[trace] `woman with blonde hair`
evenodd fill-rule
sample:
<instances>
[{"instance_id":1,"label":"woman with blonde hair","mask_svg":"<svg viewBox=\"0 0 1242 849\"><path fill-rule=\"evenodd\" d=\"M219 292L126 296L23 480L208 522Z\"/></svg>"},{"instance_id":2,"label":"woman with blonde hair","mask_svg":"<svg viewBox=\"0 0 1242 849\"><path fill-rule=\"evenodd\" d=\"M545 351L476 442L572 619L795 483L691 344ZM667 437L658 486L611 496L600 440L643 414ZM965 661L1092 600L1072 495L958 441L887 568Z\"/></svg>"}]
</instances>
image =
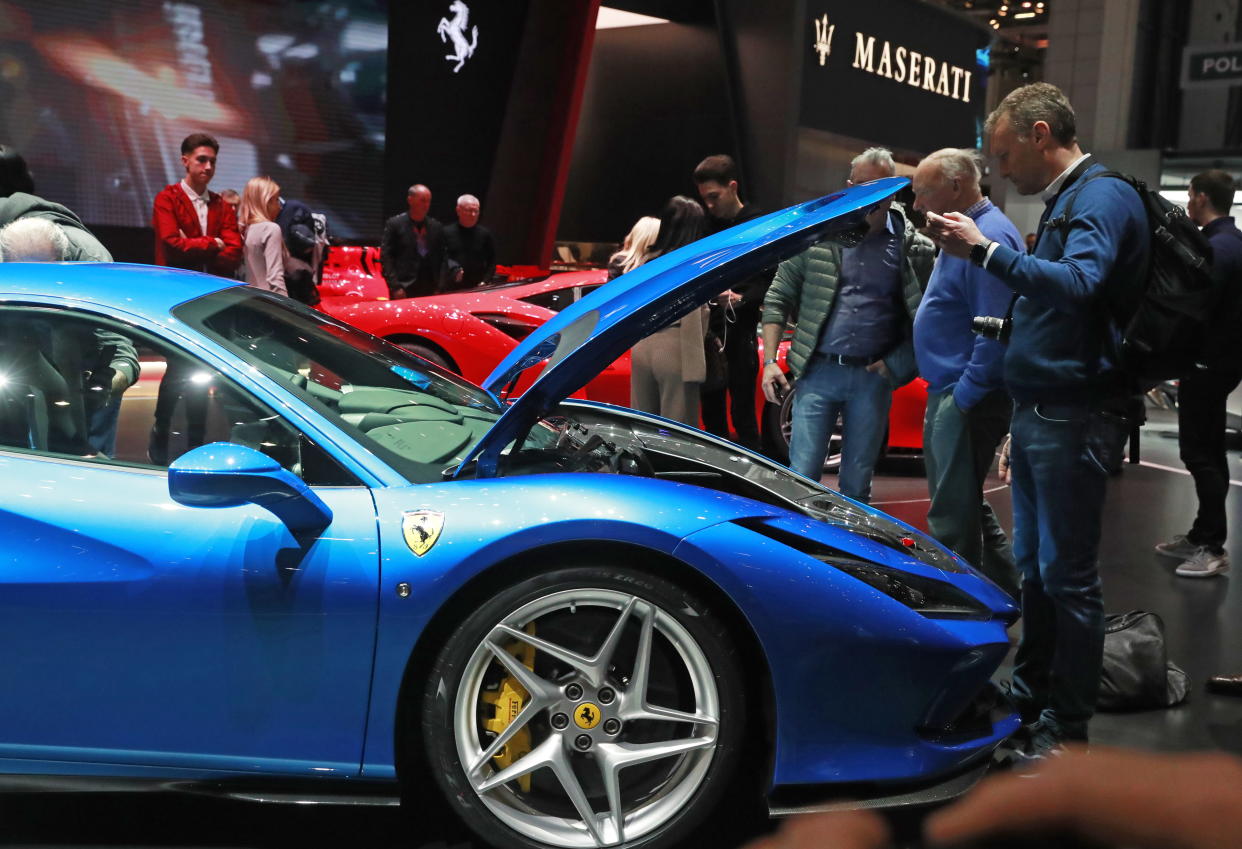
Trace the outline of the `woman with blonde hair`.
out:
<instances>
[{"instance_id":1,"label":"woman with blonde hair","mask_svg":"<svg viewBox=\"0 0 1242 849\"><path fill-rule=\"evenodd\" d=\"M246 281L251 286L287 295L284 273L286 250L281 229L275 221L280 211L280 188L270 177L255 177L248 181L243 191L239 212L239 224L243 238L243 253Z\"/></svg>"},{"instance_id":2,"label":"woman with blonde hair","mask_svg":"<svg viewBox=\"0 0 1242 849\"><path fill-rule=\"evenodd\" d=\"M632 270L641 264L659 234L660 219L652 216L644 216L637 221L625 238L621 249L610 257L608 264L608 281Z\"/></svg>"}]
</instances>

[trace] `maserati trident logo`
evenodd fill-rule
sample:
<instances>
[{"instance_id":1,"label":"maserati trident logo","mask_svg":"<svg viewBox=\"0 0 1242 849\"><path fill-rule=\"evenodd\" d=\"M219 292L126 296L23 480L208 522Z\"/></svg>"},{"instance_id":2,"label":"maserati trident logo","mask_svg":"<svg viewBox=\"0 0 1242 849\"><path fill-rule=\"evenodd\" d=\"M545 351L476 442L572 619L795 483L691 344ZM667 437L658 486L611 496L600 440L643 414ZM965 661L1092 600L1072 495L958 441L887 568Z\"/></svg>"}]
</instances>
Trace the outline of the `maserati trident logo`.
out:
<instances>
[{"instance_id":1,"label":"maserati trident logo","mask_svg":"<svg viewBox=\"0 0 1242 849\"><path fill-rule=\"evenodd\" d=\"M824 66L831 51L831 43L836 25L830 25L827 14L823 14L822 18L814 20L816 32L816 39L812 48L818 53L820 66Z\"/></svg>"},{"instance_id":2,"label":"maserati trident logo","mask_svg":"<svg viewBox=\"0 0 1242 849\"><path fill-rule=\"evenodd\" d=\"M404 539L407 545L415 555L420 557L427 553L437 542L443 527L443 514L437 511L422 510L404 513L402 519L402 530Z\"/></svg>"},{"instance_id":3,"label":"maserati trident logo","mask_svg":"<svg viewBox=\"0 0 1242 849\"><path fill-rule=\"evenodd\" d=\"M453 0L449 7L452 18L441 18L436 31L443 42L452 42L455 53L446 55L445 59L450 62L456 62L453 73L459 72L467 60L473 56L478 42L478 25L470 27L471 37L469 43L466 38L469 14L469 8L463 0Z\"/></svg>"}]
</instances>

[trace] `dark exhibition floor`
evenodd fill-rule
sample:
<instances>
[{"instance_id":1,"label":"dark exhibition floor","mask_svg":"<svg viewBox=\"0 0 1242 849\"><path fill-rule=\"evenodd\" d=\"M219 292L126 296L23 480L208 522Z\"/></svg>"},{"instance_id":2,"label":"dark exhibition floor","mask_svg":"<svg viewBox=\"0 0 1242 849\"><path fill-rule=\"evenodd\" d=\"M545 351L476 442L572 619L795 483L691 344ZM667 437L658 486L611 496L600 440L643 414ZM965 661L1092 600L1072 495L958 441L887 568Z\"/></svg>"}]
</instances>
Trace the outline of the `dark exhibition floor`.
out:
<instances>
[{"instance_id":1,"label":"dark exhibition floor","mask_svg":"<svg viewBox=\"0 0 1242 849\"><path fill-rule=\"evenodd\" d=\"M1195 504L1192 482L1178 463L1174 415L1151 410L1151 421L1142 434L1142 465L1128 465L1110 489L1101 559L1108 612L1142 609L1158 612L1166 623L1170 658L1189 673L1193 686L1187 703L1172 709L1126 714L1100 714L1092 724L1093 743L1172 750L1218 748L1242 755L1242 699L1208 695L1202 688L1207 676L1221 672L1242 673L1242 594L1231 575L1195 581L1174 576L1175 562L1155 554L1152 544L1187 530ZM318 846L419 847L466 846L460 833L446 831L431 802L426 817L417 820L393 808L336 808L246 804L232 801L161 795L127 797L61 794L37 796L21 794L0 796L0 844L34 846L314 847ZM894 467L879 477L874 491L877 505L917 525L922 525L926 493L923 477ZM1242 570L1242 492L1234 492L1229 507L1235 535L1229 546L1231 556ZM730 838L711 842L726 846L740 844L757 826L749 822L723 832ZM990 497L1003 519L1009 515L1008 490L993 479ZM1234 487L1242 487L1242 455L1231 451Z\"/></svg>"}]
</instances>

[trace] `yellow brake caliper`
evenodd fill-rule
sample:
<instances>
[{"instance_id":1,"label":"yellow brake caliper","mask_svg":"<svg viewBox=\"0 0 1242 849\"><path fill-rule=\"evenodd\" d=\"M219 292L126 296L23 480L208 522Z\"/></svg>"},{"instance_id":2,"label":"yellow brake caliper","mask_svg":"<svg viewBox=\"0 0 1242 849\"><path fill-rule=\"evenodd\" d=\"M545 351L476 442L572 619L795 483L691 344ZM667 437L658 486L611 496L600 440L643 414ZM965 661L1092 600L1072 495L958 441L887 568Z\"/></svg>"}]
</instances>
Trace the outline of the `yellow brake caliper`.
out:
<instances>
[{"instance_id":1,"label":"yellow brake caliper","mask_svg":"<svg viewBox=\"0 0 1242 849\"><path fill-rule=\"evenodd\" d=\"M493 706L493 718L484 721L484 728L498 735L512 724L530 697L524 687L510 675L506 674L500 681L498 689L494 692L481 693L483 702ZM493 757L497 769L504 769L531 752L531 736L529 726L516 731L509 741ZM533 671L535 656L535 646L519 641L514 641L505 648L524 665ZM528 773L517 780L523 792L530 792L531 777ZM535 630L533 621L525 630L527 634L534 635Z\"/></svg>"}]
</instances>

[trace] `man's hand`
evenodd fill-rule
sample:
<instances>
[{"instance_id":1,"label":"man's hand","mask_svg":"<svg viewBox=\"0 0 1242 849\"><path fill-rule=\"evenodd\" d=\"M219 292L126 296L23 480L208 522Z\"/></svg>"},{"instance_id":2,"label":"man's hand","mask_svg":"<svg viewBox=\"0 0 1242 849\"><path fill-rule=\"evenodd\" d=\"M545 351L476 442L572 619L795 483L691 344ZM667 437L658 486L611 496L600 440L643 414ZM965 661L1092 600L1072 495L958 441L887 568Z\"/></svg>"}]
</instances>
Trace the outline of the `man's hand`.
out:
<instances>
[{"instance_id":1,"label":"man's hand","mask_svg":"<svg viewBox=\"0 0 1242 849\"><path fill-rule=\"evenodd\" d=\"M884 849L892 845L889 830L884 820L878 815L869 811L849 811L794 817L786 821L776 834L752 842L744 849Z\"/></svg>"},{"instance_id":2,"label":"man's hand","mask_svg":"<svg viewBox=\"0 0 1242 849\"><path fill-rule=\"evenodd\" d=\"M927 846L958 845L1000 835L1043 833L1063 834L1135 849L1225 849L1238 846L1242 828L1242 760L1221 753L1158 754L1095 747L1089 754L1071 749L1065 756L1046 760L1045 766L1033 774L1006 774L987 779L958 802L928 817L923 829Z\"/></svg>"},{"instance_id":3,"label":"man's hand","mask_svg":"<svg viewBox=\"0 0 1242 849\"><path fill-rule=\"evenodd\" d=\"M891 382L891 373L884 361L880 359L865 367L867 371L873 373L877 373L887 380Z\"/></svg>"},{"instance_id":4,"label":"man's hand","mask_svg":"<svg viewBox=\"0 0 1242 849\"><path fill-rule=\"evenodd\" d=\"M218 237L214 237L214 242L217 249L221 250L225 247L225 243L222 239Z\"/></svg>"},{"instance_id":5,"label":"man's hand","mask_svg":"<svg viewBox=\"0 0 1242 849\"><path fill-rule=\"evenodd\" d=\"M112 397L116 398L132 385L125 373L120 369L114 369L110 387L110 393Z\"/></svg>"},{"instance_id":6,"label":"man's hand","mask_svg":"<svg viewBox=\"0 0 1242 849\"><path fill-rule=\"evenodd\" d=\"M989 241L978 229L973 220L962 213L950 212L943 216L930 211L926 213L928 234L942 250L951 255L961 258L969 258L971 248L977 244L983 244Z\"/></svg>"},{"instance_id":7,"label":"man's hand","mask_svg":"<svg viewBox=\"0 0 1242 849\"><path fill-rule=\"evenodd\" d=\"M1002 483L1009 484L1011 480L1011 434L1007 434L1001 448L998 463L998 471L999 477Z\"/></svg>"},{"instance_id":8,"label":"man's hand","mask_svg":"<svg viewBox=\"0 0 1242 849\"><path fill-rule=\"evenodd\" d=\"M790 390L789 384L779 363L770 363L764 366L762 381L762 386L765 398L771 403L780 403Z\"/></svg>"},{"instance_id":9,"label":"man's hand","mask_svg":"<svg viewBox=\"0 0 1242 849\"><path fill-rule=\"evenodd\" d=\"M730 289L717 296L718 303L722 305L735 304L742 300L742 296Z\"/></svg>"}]
</instances>

